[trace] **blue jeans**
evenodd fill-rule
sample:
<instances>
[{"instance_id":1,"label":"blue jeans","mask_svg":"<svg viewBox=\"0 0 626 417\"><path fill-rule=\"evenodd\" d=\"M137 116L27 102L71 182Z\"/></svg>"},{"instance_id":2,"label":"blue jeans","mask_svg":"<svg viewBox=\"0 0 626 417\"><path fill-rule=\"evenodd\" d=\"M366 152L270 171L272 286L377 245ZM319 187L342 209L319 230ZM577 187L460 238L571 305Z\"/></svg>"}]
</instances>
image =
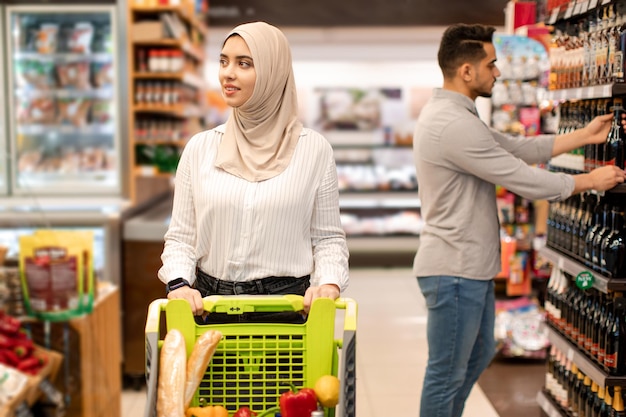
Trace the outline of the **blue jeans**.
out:
<instances>
[{"instance_id":1,"label":"blue jeans","mask_svg":"<svg viewBox=\"0 0 626 417\"><path fill-rule=\"evenodd\" d=\"M494 280L482 281L449 276L418 277L418 283L425 298L428 310L427 335L429 354L421 398L420 417L460 417L470 391L484 369L489 365L495 354L495 339L494 335L495 305Z\"/></svg>"}]
</instances>

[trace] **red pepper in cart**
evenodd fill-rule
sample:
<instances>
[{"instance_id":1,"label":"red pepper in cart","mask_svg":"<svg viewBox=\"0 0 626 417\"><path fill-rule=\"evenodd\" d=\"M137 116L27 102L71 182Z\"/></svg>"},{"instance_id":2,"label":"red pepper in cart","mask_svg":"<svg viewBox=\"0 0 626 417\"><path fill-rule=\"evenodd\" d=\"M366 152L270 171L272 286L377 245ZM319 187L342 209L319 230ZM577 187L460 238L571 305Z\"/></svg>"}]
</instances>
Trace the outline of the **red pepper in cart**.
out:
<instances>
[{"instance_id":1,"label":"red pepper in cart","mask_svg":"<svg viewBox=\"0 0 626 417\"><path fill-rule=\"evenodd\" d=\"M304 388L297 390L295 386L291 383L291 390L283 393L279 399L280 412L282 417L310 417L311 413L317 409L317 398L313 389L308 388Z\"/></svg>"},{"instance_id":2,"label":"red pepper in cart","mask_svg":"<svg viewBox=\"0 0 626 417\"><path fill-rule=\"evenodd\" d=\"M234 417L250 417L257 416L257 413L253 411L249 408L245 406L238 409L233 416Z\"/></svg>"}]
</instances>

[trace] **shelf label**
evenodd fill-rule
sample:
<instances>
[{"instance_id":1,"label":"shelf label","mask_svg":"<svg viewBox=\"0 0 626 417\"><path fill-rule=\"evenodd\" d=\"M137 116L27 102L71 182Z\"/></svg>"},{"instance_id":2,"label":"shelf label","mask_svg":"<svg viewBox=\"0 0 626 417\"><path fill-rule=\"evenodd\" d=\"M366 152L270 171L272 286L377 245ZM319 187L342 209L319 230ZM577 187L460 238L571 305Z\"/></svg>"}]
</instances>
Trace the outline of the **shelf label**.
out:
<instances>
[{"instance_id":1,"label":"shelf label","mask_svg":"<svg viewBox=\"0 0 626 417\"><path fill-rule=\"evenodd\" d=\"M582 4L578 2L577 2L574 8L573 15L579 15L581 12L581 8Z\"/></svg>"},{"instance_id":2,"label":"shelf label","mask_svg":"<svg viewBox=\"0 0 626 417\"><path fill-rule=\"evenodd\" d=\"M574 350L570 348L569 348L566 355L568 360L573 361L574 359Z\"/></svg>"},{"instance_id":3,"label":"shelf label","mask_svg":"<svg viewBox=\"0 0 626 417\"><path fill-rule=\"evenodd\" d=\"M581 9L581 13L584 13L588 11L589 9L589 0L584 0L586 1L583 1Z\"/></svg>"},{"instance_id":4,"label":"shelf label","mask_svg":"<svg viewBox=\"0 0 626 417\"><path fill-rule=\"evenodd\" d=\"M567 9L564 16L564 19L568 19L572 16L574 8L574 5L572 4L570 4Z\"/></svg>"},{"instance_id":5,"label":"shelf label","mask_svg":"<svg viewBox=\"0 0 626 417\"><path fill-rule=\"evenodd\" d=\"M581 271L576 277L576 283L577 287L583 290L589 289L593 287L594 280L595 280L594 276L591 272L587 271Z\"/></svg>"},{"instance_id":6,"label":"shelf label","mask_svg":"<svg viewBox=\"0 0 626 417\"><path fill-rule=\"evenodd\" d=\"M605 5L610 3L612 1L610 0L603 0L602 3L602 5Z\"/></svg>"},{"instance_id":7,"label":"shelf label","mask_svg":"<svg viewBox=\"0 0 626 417\"><path fill-rule=\"evenodd\" d=\"M553 9L549 19L548 22L550 24L554 24L557 20L559 13L559 8L554 8L556 9Z\"/></svg>"},{"instance_id":8,"label":"shelf label","mask_svg":"<svg viewBox=\"0 0 626 417\"><path fill-rule=\"evenodd\" d=\"M597 7L598 0L590 0L588 8L588 10L591 9L593 9Z\"/></svg>"}]
</instances>

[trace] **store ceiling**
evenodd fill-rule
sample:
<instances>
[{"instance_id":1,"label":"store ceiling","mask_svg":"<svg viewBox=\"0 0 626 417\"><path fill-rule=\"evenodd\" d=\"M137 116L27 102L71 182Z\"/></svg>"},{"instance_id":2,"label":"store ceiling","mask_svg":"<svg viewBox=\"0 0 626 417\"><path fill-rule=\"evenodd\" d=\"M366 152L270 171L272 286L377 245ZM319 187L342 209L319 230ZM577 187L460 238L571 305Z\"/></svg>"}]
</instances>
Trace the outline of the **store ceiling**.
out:
<instances>
[{"instance_id":1,"label":"store ceiling","mask_svg":"<svg viewBox=\"0 0 626 417\"><path fill-rule=\"evenodd\" d=\"M247 21L263 20L276 25L285 26L311 26L315 27L346 26L443 26L455 23L480 23L497 26L504 25L504 9L508 0L482 0L478 1L458 0L437 1L429 0L266 0L210 0L208 23L212 26L233 26Z\"/></svg>"}]
</instances>

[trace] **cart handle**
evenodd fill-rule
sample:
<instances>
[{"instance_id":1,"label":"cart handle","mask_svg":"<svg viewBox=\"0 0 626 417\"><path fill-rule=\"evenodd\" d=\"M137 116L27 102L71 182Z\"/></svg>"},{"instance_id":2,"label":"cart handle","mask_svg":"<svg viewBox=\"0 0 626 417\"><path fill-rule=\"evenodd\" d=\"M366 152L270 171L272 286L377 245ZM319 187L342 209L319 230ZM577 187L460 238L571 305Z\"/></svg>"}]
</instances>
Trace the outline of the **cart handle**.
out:
<instances>
[{"instance_id":1,"label":"cart handle","mask_svg":"<svg viewBox=\"0 0 626 417\"><path fill-rule=\"evenodd\" d=\"M299 311L303 310L303 297L298 295L281 295L277 296L267 295L251 295L223 296L211 295L203 298L204 309L208 312L219 312L231 314L241 314L247 312L290 311ZM156 299L149 306L145 329L145 334L158 332L161 312L165 310L169 299ZM346 310L344 321L344 330L356 330L357 304L352 298L341 297L335 300L335 308Z\"/></svg>"},{"instance_id":2,"label":"cart handle","mask_svg":"<svg viewBox=\"0 0 626 417\"><path fill-rule=\"evenodd\" d=\"M230 296L212 295L203 298L204 310L209 313L224 313L232 315L240 315L244 313L257 312L296 311L303 311L303 297L296 295L282 295L278 296L258 295L246 295Z\"/></svg>"}]
</instances>

